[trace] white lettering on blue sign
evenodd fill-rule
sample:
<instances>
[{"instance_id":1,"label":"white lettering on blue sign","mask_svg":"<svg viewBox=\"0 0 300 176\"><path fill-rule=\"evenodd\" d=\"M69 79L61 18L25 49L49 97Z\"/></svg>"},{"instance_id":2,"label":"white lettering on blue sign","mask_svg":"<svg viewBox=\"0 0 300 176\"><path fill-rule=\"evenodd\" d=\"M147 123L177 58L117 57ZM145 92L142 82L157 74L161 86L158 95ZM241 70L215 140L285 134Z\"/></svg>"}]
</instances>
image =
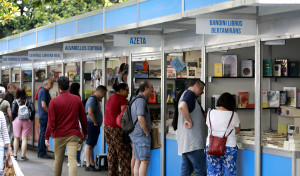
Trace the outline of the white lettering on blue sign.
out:
<instances>
[{"instance_id":1,"label":"white lettering on blue sign","mask_svg":"<svg viewBox=\"0 0 300 176\"><path fill-rule=\"evenodd\" d=\"M137 45L142 45L140 44L145 45L147 44L146 39L145 37L131 37L130 40L130 44Z\"/></svg>"}]
</instances>

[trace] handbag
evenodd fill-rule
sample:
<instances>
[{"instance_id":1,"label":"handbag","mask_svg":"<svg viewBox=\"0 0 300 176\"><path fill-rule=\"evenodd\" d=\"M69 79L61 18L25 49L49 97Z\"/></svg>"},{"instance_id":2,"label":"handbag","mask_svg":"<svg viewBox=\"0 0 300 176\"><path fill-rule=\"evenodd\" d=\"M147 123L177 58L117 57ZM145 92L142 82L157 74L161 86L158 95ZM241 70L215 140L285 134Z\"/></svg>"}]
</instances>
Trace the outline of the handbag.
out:
<instances>
[{"instance_id":1,"label":"handbag","mask_svg":"<svg viewBox=\"0 0 300 176\"><path fill-rule=\"evenodd\" d=\"M227 140L227 137L232 133L233 129L230 132L226 137L226 132L232 120L234 113L233 111L229 122L224 134L222 138L221 137L217 137L212 135L212 127L210 117L210 110L209 112L209 116L210 130L209 143L209 147L208 154L211 155L215 155L224 156L225 154L225 148Z\"/></svg>"},{"instance_id":2,"label":"handbag","mask_svg":"<svg viewBox=\"0 0 300 176\"><path fill-rule=\"evenodd\" d=\"M15 176L15 171L10 157L5 161L3 169L3 176Z\"/></svg>"}]
</instances>

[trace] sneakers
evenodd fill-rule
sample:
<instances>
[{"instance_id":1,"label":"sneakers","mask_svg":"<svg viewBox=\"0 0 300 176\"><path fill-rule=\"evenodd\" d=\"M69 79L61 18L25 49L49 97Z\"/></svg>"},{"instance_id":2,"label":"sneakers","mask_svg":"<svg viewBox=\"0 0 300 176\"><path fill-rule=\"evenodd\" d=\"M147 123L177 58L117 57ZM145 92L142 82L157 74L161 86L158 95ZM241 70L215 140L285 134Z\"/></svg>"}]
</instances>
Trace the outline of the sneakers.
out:
<instances>
[{"instance_id":1,"label":"sneakers","mask_svg":"<svg viewBox=\"0 0 300 176\"><path fill-rule=\"evenodd\" d=\"M93 167L95 166L88 166L90 167L86 167L85 170L85 171L89 171L96 172L97 170Z\"/></svg>"},{"instance_id":2,"label":"sneakers","mask_svg":"<svg viewBox=\"0 0 300 176\"><path fill-rule=\"evenodd\" d=\"M28 161L29 159L25 156L23 157L21 157L21 161Z\"/></svg>"},{"instance_id":3,"label":"sneakers","mask_svg":"<svg viewBox=\"0 0 300 176\"><path fill-rule=\"evenodd\" d=\"M38 158L47 159L52 159L54 158L50 156L46 154L47 155L38 156Z\"/></svg>"}]
</instances>

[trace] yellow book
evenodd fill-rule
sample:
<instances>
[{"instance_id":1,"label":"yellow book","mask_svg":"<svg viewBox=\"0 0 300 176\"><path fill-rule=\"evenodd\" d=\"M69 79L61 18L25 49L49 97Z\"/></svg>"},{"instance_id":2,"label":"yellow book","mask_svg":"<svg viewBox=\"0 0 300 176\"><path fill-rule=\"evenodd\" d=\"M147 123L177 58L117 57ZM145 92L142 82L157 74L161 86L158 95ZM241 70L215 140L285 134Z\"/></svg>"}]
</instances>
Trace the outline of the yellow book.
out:
<instances>
[{"instance_id":1,"label":"yellow book","mask_svg":"<svg viewBox=\"0 0 300 176\"><path fill-rule=\"evenodd\" d=\"M217 77L222 77L223 75L222 67L222 63L215 63L214 66L214 76Z\"/></svg>"},{"instance_id":2,"label":"yellow book","mask_svg":"<svg viewBox=\"0 0 300 176\"><path fill-rule=\"evenodd\" d=\"M278 124L278 134L287 134L287 125L283 124Z\"/></svg>"}]
</instances>

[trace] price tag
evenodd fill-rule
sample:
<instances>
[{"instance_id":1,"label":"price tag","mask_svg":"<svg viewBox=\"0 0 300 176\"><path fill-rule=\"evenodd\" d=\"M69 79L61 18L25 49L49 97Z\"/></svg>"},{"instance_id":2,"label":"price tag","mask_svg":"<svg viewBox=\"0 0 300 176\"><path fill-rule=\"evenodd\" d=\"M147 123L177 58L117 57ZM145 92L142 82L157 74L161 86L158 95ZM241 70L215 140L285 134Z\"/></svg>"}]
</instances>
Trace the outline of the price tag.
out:
<instances>
[{"instance_id":1,"label":"price tag","mask_svg":"<svg viewBox=\"0 0 300 176\"><path fill-rule=\"evenodd\" d=\"M185 67L185 64L182 62L176 57L171 63L173 67L174 67L177 72L178 72L182 71Z\"/></svg>"}]
</instances>

